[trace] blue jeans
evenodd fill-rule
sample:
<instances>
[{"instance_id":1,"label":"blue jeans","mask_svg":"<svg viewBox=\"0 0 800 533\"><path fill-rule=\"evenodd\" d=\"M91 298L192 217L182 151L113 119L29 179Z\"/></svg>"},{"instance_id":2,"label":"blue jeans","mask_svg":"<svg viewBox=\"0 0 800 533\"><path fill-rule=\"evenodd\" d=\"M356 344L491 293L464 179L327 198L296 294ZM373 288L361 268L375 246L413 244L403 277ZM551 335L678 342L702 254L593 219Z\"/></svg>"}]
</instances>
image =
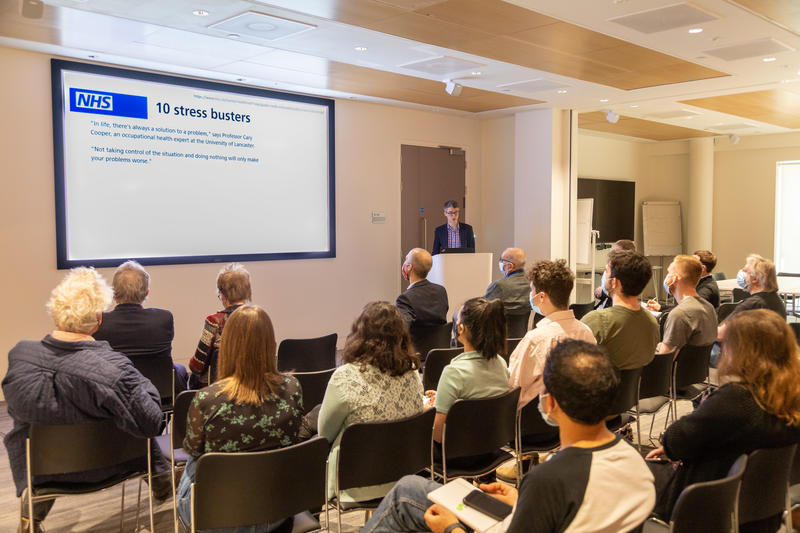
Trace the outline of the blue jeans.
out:
<instances>
[{"instance_id":1,"label":"blue jeans","mask_svg":"<svg viewBox=\"0 0 800 533\"><path fill-rule=\"evenodd\" d=\"M425 511L433 504L427 497L428 493L443 486L438 483L416 475L409 475L400 479L392 489L384 498L369 520L362 529L361 533L423 532L429 531L424 518Z\"/></svg>"},{"instance_id":2,"label":"blue jeans","mask_svg":"<svg viewBox=\"0 0 800 533\"><path fill-rule=\"evenodd\" d=\"M195 458L190 458L187 462L185 469L177 489L178 507L179 512L186 525L191 525L191 486L194 481L197 461ZM206 533L266 533L274 531L284 524L287 520L285 520L275 523L219 529L208 529L200 530Z\"/></svg>"}]
</instances>

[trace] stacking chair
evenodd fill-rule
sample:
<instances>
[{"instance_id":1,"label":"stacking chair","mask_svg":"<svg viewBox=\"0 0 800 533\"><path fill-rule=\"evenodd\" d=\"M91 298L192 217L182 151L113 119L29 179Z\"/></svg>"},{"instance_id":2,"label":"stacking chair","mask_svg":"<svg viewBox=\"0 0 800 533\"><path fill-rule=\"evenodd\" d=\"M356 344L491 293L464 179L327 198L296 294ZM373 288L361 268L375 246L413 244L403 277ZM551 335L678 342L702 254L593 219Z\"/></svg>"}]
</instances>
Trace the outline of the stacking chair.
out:
<instances>
[{"instance_id":1,"label":"stacking chair","mask_svg":"<svg viewBox=\"0 0 800 533\"><path fill-rule=\"evenodd\" d=\"M148 484L150 531L153 531L152 475L150 449L150 439L133 436L116 427L112 419L100 422L69 425L31 425L26 443L27 467L26 471L27 487L21 499L20 514L27 494L29 517L33 518L33 504L37 501L47 500L58 496L87 494L122 484L120 519L120 532L123 528L125 493L125 480L139 478L139 502L141 498L141 480L146 477ZM50 482L34 485L33 478L39 476L79 473L91 470L108 468L130 462L140 458L147 464L146 470L135 470L119 474L99 483L59 482ZM139 531L139 507L137 504L136 531Z\"/></svg>"},{"instance_id":2,"label":"stacking chair","mask_svg":"<svg viewBox=\"0 0 800 533\"><path fill-rule=\"evenodd\" d=\"M522 314L505 314L506 322L506 334L507 338L520 338L524 336L528 330L528 325L530 318L530 311Z\"/></svg>"},{"instance_id":3,"label":"stacking chair","mask_svg":"<svg viewBox=\"0 0 800 533\"><path fill-rule=\"evenodd\" d=\"M434 349L449 348L450 344L452 328L452 321L445 324L426 326L421 326L411 325L410 332L413 344L423 364L428 353Z\"/></svg>"},{"instance_id":4,"label":"stacking chair","mask_svg":"<svg viewBox=\"0 0 800 533\"><path fill-rule=\"evenodd\" d=\"M713 280L718 281L725 280L726 276L724 272L715 272L711 274Z\"/></svg>"},{"instance_id":5,"label":"stacking chair","mask_svg":"<svg viewBox=\"0 0 800 533\"><path fill-rule=\"evenodd\" d=\"M380 499L364 502L342 502L340 496L342 491L353 488L395 482L405 475L413 474L432 468L432 435L435 410L429 409L418 414L399 420L391 421L358 423L350 425L344 430L340 444L336 467L335 494L333 501L338 513L338 531L341 532L341 516L343 512L375 509L380 503ZM326 505L326 519L329 513Z\"/></svg>"},{"instance_id":6,"label":"stacking chair","mask_svg":"<svg viewBox=\"0 0 800 533\"><path fill-rule=\"evenodd\" d=\"M430 350L424 364L422 377L424 390L436 390L438 386L438 382L445 367L449 364L452 359L463 352L463 347L458 348L452 348L434 349Z\"/></svg>"},{"instance_id":7,"label":"stacking chair","mask_svg":"<svg viewBox=\"0 0 800 533\"><path fill-rule=\"evenodd\" d=\"M644 533L660 533L666 531L673 533L729 533L738 531L737 511L740 487L748 458L742 454L730 468L726 477L722 479L692 484L684 488L677 500L672 513L670 525L653 519L646 522L643 529Z\"/></svg>"},{"instance_id":8,"label":"stacking chair","mask_svg":"<svg viewBox=\"0 0 800 533\"><path fill-rule=\"evenodd\" d=\"M133 357L131 360L135 368L146 378L151 381L157 390L161 399L162 412L164 413L167 420L172 412L176 394L174 370L171 359L164 357Z\"/></svg>"},{"instance_id":9,"label":"stacking chair","mask_svg":"<svg viewBox=\"0 0 800 533\"><path fill-rule=\"evenodd\" d=\"M797 342L800 343L800 322L791 322L789 324L795 335Z\"/></svg>"},{"instance_id":10,"label":"stacking chair","mask_svg":"<svg viewBox=\"0 0 800 533\"><path fill-rule=\"evenodd\" d=\"M709 364L712 345L705 346L685 346L679 349L673 365L671 391L671 410L673 421L677 418L677 399L694 399L709 387Z\"/></svg>"},{"instance_id":11,"label":"stacking chair","mask_svg":"<svg viewBox=\"0 0 800 533\"><path fill-rule=\"evenodd\" d=\"M638 408L639 390L639 385L643 367L634 369L622 370L621 375L620 384L608 415L617 415L606 422L607 427L612 431L617 431L630 422L629 418L626 414L627 411L634 407L637 430L637 434L640 434L640 429ZM641 443L639 447L641 450Z\"/></svg>"},{"instance_id":12,"label":"stacking chair","mask_svg":"<svg viewBox=\"0 0 800 533\"><path fill-rule=\"evenodd\" d=\"M512 353L522 339L523 338L506 338L506 354L503 356L507 363L509 362L511 353Z\"/></svg>"},{"instance_id":13,"label":"stacking chair","mask_svg":"<svg viewBox=\"0 0 800 533\"><path fill-rule=\"evenodd\" d=\"M447 415L442 434L442 465L434 465L434 475L442 479L444 483L458 477L477 477L492 472L505 462L514 457L501 449L516 438L516 409L521 389L517 387L496 397L476 399L458 400L452 405ZM468 469L448 468L447 464L448 460L488 454L493 456L485 462Z\"/></svg>"},{"instance_id":14,"label":"stacking chair","mask_svg":"<svg viewBox=\"0 0 800 533\"><path fill-rule=\"evenodd\" d=\"M722 323L736 308L739 302L729 302L727 303L722 303L717 311L718 324Z\"/></svg>"},{"instance_id":15,"label":"stacking chair","mask_svg":"<svg viewBox=\"0 0 800 533\"><path fill-rule=\"evenodd\" d=\"M316 406L322 403L329 380L336 369L331 367L331 369L313 372L296 372L292 375L298 379L302 389L303 399L304 414L308 412Z\"/></svg>"},{"instance_id":16,"label":"stacking chair","mask_svg":"<svg viewBox=\"0 0 800 533\"><path fill-rule=\"evenodd\" d=\"M517 412L516 421L516 432L514 445L518 468L517 473L518 484L522 482L522 467L521 462L524 455L534 452L547 452L559 449L560 441L558 428L548 425L543 419L538 409L539 398L535 397Z\"/></svg>"},{"instance_id":17,"label":"stacking chair","mask_svg":"<svg viewBox=\"0 0 800 533\"><path fill-rule=\"evenodd\" d=\"M576 319L580 320L584 316L594 309L594 302L589 302L581 304L574 303L569 305L569 309L573 311Z\"/></svg>"},{"instance_id":18,"label":"stacking chair","mask_svg":"<svg viewBox=\"0 0 800 533\"><path fill-rule=\"evenodd\" d=\"M322 337L306 339L285 339L279 344L277 356L279 371L312 372L336 368L336 346L338 335L334 333Z\"/></svg>"},{"instance_id":19,"label":"stacking chair","mask_svg":"<svg viewBox=\"0 0 800 533\"><path fill-rule=\"evenodd\" d=\"M740 288L734 288L732 291L733 299L733 303L737 303L745 299L750 296L749 292Z\"/></svg>"},{"instance_id":20,"label":"stacking chair","mask_svg":"<svg viewBox=\"0 0 800 533\"><path fill-rule=\"evenodd\" d=\"M740 524L761 521L782 513L788 509L788 488L792 464L797 445L793 444L781 448L757 449L749 454L747 464L742 481L738 506L738 516ZM791 531L791 512L787 519L788 531Z\"/></svg>"},{"instance_id":21,"label":"stacking chair","mask_svg":"<svg viewBox=\"0 0 800 533\"><path fill-rule=\"evenodd\" d=\"M326 461L329 451L328 441L320 436L296 445L267 451L232 453L208 453L201 456L197 463L195 480L191 487L191 533L197 530L235 527L277 522L293 516L292 533L302 533L319 529L320 523L307 510L322 508L326 500Z\"/></svg>"},{"instance_id":22,"label":"stacking chair","mask_svg":"<svg viewBox=\"0 0 800 533\"><path fill-rule=\"evenodd\" d=\"M671 378L673 361L675 356L675 350L661 354L655 354L654 359L643 368L639 387L638 416L642 414L652 414L651 423L648 438L652 440L652 431L656 413L667 403L671 407ZM638 440L641 445L641 434L638 434Z\"/></svg>"}]
</instances>

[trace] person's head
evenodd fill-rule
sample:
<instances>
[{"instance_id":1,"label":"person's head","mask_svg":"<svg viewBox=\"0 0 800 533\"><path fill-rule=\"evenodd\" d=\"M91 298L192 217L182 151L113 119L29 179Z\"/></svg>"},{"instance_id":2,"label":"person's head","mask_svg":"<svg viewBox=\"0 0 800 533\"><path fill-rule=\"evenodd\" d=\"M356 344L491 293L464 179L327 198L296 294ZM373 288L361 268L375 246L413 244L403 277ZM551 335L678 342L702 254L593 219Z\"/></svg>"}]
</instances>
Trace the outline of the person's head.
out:
<instances>
[{"instance_id":1,"label":"person's head","mask_svg":"<svg viewBox=\"0 0 800 533\"><path fill-rule=\"evenodd\" d=\"M543 380L545 391L542 396L542 408L561 424L560 416L565 416L575 423L591 426L603 423L610 411L617 392L620 380L619 374L602 346L572 339L566 339L557 344L550 352L546 359L543 371ZM554 412L553 400L558 408ZM548 402L547 394L551 397Z\"/></svg>"},{"instance_id":2,"label":"person's head","mask_svg":"<svg viewBox=\"0 0 800 533\"><path fill-rule=\"evenodd\" d=\"M223 390L233 402L249 404L259 404L265 400L282 378L277 369L275 332L272 323L266 311L256 305L244 305L233 312L226 321L222 336L219 352L219 380L226 380Z\"/></svg>"},{"instance_id":3,"label":"person's head","mask_svg":"<svg viewBox=\"0 0 800 533\"><path fill-rule=\"evenodd\" d=\"M766 411L793 425L800 423L800 375L800 351L793 331L783 318L773 311L765 309L756 309L733 314L726 321L721 340L721 352L718 369L720 377L734 378L747 387L759 405Z\"/></svg>"},{"instance_id":4,"label":"person's head","mask_svg":"<svg viewBox=\"0 0 800 533\"><path fill-rule=\"evenodd\" d=\"M112 299L112 291L106 282L94 268L78 267L71 270L53 290L46 306L57 330L66 332L90 335L96 331L102 319L102 314L108 307Z\"/></svg>"},{"instance_id":5,"label":"person's head","mask_svg":"<svg viewBox=\"0 0 800 533\"><path fill-rule=\"evenodd\" d=\"M643 254L633 251L622 250L609 252L609 259L606 269L606 288L609 294L620 293L625 296L634 297L640 295L650 280L652 275L651 264Z\"/></svg>"},{"instance_id":6,"label":"person's head","mask_svg":"<svg viewBox=\"0 0 800 533\"><path fill-rule=\"evenodd\" d=\"M486 359L491 360L497 355L505 353L506 323L503 304L499 299L487 300L481 297L467 300L463 305L460 312L456 331L463 343L468 343Z\"/></svg>"},{"instance_id":7,"label":"person's head","mask_svg":"<svg viewBox=\"0 0 800 533\"><path fill-rule=\"evenodd\" d=\"M566 260L560 259L554 261L546 260L541 260L529 266L525 273L526 279L530 282L531 292L531 300L539 309L548 308L547 302L556 310L564 310L568 308L569 300L574 284L574 275L567 265Z\"/></svg>"},{"instance_id":8,"label":"person's head","mask_svg":"<svg viewBox=\"0 0 800 533\"><path fill-rule=\"evenodd\" d=\"M425 279L432 266L432 256L427 250L420 248L415 248L409 251L401 268L401 273L406 280L415 281L419 279Z\"/></svg>"},{"instance_id":9,"label":"person's head","mask_svg":"<svg viewBox=\"0 0 800 533\"><path fill-rule=\"evenodd\" d=\"M717 263L717 258L711 251L707 250L696 250L693 255L702 263L703 269L703 277L707 275L711 274Z\"/></svg>"},{"instance_id":10,"label":"person's head","mask_svg":"<svg viewBox=\"0 0 800 533\"><path fill-rule=\"evenodd\" d=\"M458 222L459 215L460 211L458 202L455 200L449 200L444 203L444 213L446 217L447 221L450 226L455 227Z\"/></svg>"},{"instance_id":11,"label":"person's head","mask_svg":"<svg viewBox=\"0 0 800 533\"><path fill-rule=\"evenodd\" d=\"M612 251L636 251L636 247L634 241L627 239L621 239L617 241L612 246Z\"/></svg>"},{"instance_id":12,"label":"person's head","mask_svg":"<svg viewBox=\"0 0 800 533\"><path fill-rule=\"evenodd\" d=\"M500 270L505 274L513 271L522 269L524 268L526 259L524 251L518 248L508 248L502 252L499 263Z\"/></svg>"},{"instance_id":13,"label":"person's head","mask_svg":"<svg viewBox=\"0 0 800 533\"><path fill-rule=\"evenodd\" d=\"M131 303L134 304L139 304L143 303L149 293L149 287L150 277L146 270L136 261L126 261L117 268L113 277L112 282L114 301L119 304Z\"/></svg>"},{"instance_id":14,"label":"person's head","mask_svg":"<svg viewBox=\"0 0 800 533\"><path fill-rule=\"evenodd\" d=\"M226 301L228 305L245 302L251 300L251 291L250 276L247 270L239 263L231 263L222 268L219 272L216 283L219 295Z\"/></svg>"},{"instance_id":15,"label":"person's head","mask_svg":"<svg viewBox=\"0 0 800 533\"><path fill-rule=\"evenodd\" d=\"M353 323L344 347L343 362L374 366L384 373L394 376L400 376L413 369L419 368L419 360L413 348L410 335L395 305L385 302L372 302L367 304Z\"/></svg>"},{"instance_id":16,"label":"person's head","mask_svg":"<svg viewBox=\"0 0 800 533\"><path fill-rule=\"evenodd\" d=\"M696 286L702 275L702 265L696 257L682 254L676 256L667 268L667 273L664 279L664 284L673 295L678 291L682 293L693 290Z\"/></svg>"},{"instance_id":17,"label":"person's head","mask_svg":"<svg viewBox=\"0 0 800 533\"><path fill-rule=\"evenodd\" d=\"M778 290L777 276L775 266L773 262L757 254L750 254L747 258L743 271L746 273L748 290L752 293L765 291L766 292L773 292Z\"/></svg>"}]
</instances>

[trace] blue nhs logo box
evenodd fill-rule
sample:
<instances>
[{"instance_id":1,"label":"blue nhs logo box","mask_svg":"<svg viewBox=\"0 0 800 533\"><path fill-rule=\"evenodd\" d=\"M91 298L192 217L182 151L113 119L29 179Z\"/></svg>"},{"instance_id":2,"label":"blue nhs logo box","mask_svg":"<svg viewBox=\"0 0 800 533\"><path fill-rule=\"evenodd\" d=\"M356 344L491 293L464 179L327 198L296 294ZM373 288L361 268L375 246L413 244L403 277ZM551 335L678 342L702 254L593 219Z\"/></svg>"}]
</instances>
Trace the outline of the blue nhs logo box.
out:
<instances>
[{"instance_id":1,"label":"blue nhs logo box","mask_svg":"<svg viewBox=\"0 0 800 533\"><path fill-rule=\"evenodd\" d=\"M69 89L70 111L95 114L148 119L147 98L142 96L74 88Z\"/></svg>"}]
</instances>

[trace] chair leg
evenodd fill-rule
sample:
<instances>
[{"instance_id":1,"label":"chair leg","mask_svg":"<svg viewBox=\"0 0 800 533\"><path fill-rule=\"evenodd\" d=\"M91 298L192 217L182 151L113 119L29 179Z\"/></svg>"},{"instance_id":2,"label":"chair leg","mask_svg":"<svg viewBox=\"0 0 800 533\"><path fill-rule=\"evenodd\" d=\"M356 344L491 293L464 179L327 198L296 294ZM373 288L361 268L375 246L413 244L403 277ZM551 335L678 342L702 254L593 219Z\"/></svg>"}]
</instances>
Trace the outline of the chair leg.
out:
<instances>
[{"instance_id":1,"label":"chair leg","mask_svg":"<svg viewBox=\"0 0 800 533\"><path fill-rule=\"evenodd\" d=\"M342 529L341 514L341 508L340 503L339 494L337 494L337 509L338 533L341 533Z\"/></svg>"},{"instance_id":2,"label":"chair leg","mask_svg":"<svg viewBox=\"0 0 800 533\"><path fill-rule=\"evenodd\" d=\"M147 451L148 483L149 510L150 526L150 533L154 533L154 524L153 501L152 474L152 466L151 462L152 460L150 447L152 442L148 439ZM170 475L174 478L171 472Z\"/></svg>"},{"instance_id":3,"label":"chair leg","mask_svg":"<svg viewBox=\"0 0 800 533\"><path fill-rule=\"evenodd\" d=\"M123 531L124 520L124 516L125 488L125 482L122 483L121 493L121 497L120 520L120 533L124 532Z\"/></svg>"},{"instance_id":4,"label":"chair leg","mask_svg":"<svg viewBox=\"0 0 800 533\"><path fill-rule=\"evenodd\" d=\"M139 517L140 517L141 494L142 490L143 477L139 477L139 483L137 501L136 514L135 531L138 532L140 527Z\"/></svg>"},{"instance_id":5,"label":"chair leg","mask_svg":"<svg viewBox=\"0 0 800 533\"><path fill-rule=\"evenodd\" d=\"M636 405L636 416L637 438L637 447L640 453L642 449L641 438L640 419L639 421L640 415L638 407L638 402Z\"/></svg>"}]
</instances>

